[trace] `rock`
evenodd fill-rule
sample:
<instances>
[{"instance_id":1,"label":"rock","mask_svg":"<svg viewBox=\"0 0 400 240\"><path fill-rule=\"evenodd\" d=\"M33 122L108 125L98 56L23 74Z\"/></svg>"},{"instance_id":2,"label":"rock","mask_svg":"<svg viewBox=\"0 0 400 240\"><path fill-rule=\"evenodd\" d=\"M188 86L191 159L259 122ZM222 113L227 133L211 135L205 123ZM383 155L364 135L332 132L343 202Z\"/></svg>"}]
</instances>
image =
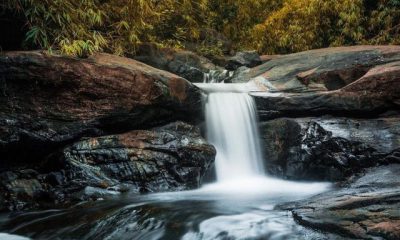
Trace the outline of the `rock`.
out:
<instances>
[{"instance_id":1,"label":"rock","mask_svg":"<svg viewBox=\"0 0 400 240\"><path fill-rule=\"evenodd\" d=\"M246 75L250 70L251 69L245 66L240 66L242 67L238 67L233 73L232 77L227 80L226 82L233 83L247 83L248 81L247 77L246 79Z\"/></svg>"},{"instance_id":2,"label":"rock","mask_svg":"<svg viewBox=\"0 0 400 240\"><path fill-rule=\"evenodd\" d=\"M98 54L86 59L79 59L47 54L39 52L5 52L0 55L0 154L2 158L0 169L25 168L31 168L40 165L48 154L82 137L88 137L105 135L127 131L134 129L144 129L177 120L185 120L191 122L197 121L202 118L202 92L197 88L184 79L170 73L153 68L137 61L106 54Z\"/></svg>"},{"instance_id":3,"label":"rock","mask_svg":"<svg viewBox=\"0 0 400 240\"><path fill-rule=\"evenodd\" d=\"M400 46L353 46L351 47L345 47L321 49L280 56L254 68L246 74L246 79L251 79L259 84L262 88L270 91L287 92L302 92L317 91L338 90L350 84L365 75L368 71L376 66L400 60Z\"/></svg>"},{"instance_id":4,"label":"rock","mask_svg":"<svg viewBox=\"0 0 400 240\"><path fill-rule=\"evenodd\" d=\"M187 190L199 187L206 171L212 164L216 153L214 147L208 144L200 135L200 130L195 127L181 122L177 122L154 130L138 130L122 134L87 139L75 143L63 151L61 158L73 175L72 179L76 178L83 186L87 185L100 187L103 185L112 186L119 182L127 182L133 184L142 192L155 192L171 190Z\"/></svg>"},{"instance_id":5,"label":"rock","mask_svg":"<svg viewBox=\"0 0 400 240\"><path fill-rule=\"evenodd\" d=\"M188 190L199 187L206 172L212 166L216 152L214 147L206 142L201 136L198 128L182 122L177 122L149 130L136 130L121 134L88 138L76 142L65 148L57 154L53 154L47 161L59 164L59 170L48 173L44 172L35 176L26 171L7 172L0 175L0 187L1 191L0 198L4 198L4 206L11 210L46 208L57 206L68 206L79 201L103 199L112 197L128 190L135 193Z\"/></svg>"},{"instance_id":6,"label":"rock","mask_svg":"<svg viewBox=\"0 0 400 240\"><path fill-rule=\"evenodd\" d=\"M400 113L400 102L398 97L389 93L381 92L378 96L372 92L364 91L355 92L333 91L334 92L314 93L290 94L252 93L255 99L259 116L261 120L268 120L283 117L300 117L329 115L342 117L365 118L374 118L386 112L391 111Z\"/></svg>"},{"instance_id":7,"label":"rock","mask_svg":"<svg viewBox=\"0 0 400 240\"><path fill-rule=\"evenodd\" d=\"M0 184L2 204L2 210L17 209L21 209L29 207L37 207L38 205L37 201L42 198L44 190L44 186L40 183L40 177L36 176L31 176L25 171L17 171L13 172L9 171L1 173L1 179Z\"/></svg>"},{"instance_id":8,"label":"rock","mask_svg":"<svg viewBox=\"0 0 400 240\"><path fill-rule=\"evenodd\" d=\"M261 92L253 93L261 119L272 119L282 117L322 116L327 114L340 117L375 118L388 111L400 112L400 92L395 86L400 85L400 60L400 47L394 46L361 46L353 48L334 48L309 51L296 54L281 56L259 67L244 71L233 78L244 79L258 70L266 71L262 78L253 79L260 89L274 91L293 91L298 93L281 93ZM339 75L343 84L337 88L330 88L328 85L338 78L330 77L333 73ZM325 84L320 92L315 92L311 84Z\"/></svg>"},{"instance_id":9,"label":"rock","mask_svg":"<svg viewBox=\"0 0 400 240\"><path fill-rule=\"evenodd\" d=\"M261 55L260 58L262 63L265 63L278 58L283 55Z\"/></svg>"},{"instance_id":10,"label":"rock","mask_svg":"<svg viewBox=\"0 0 400 240\"><path fill-rule=\"evenodd\" d=\"M236 70L240 67L246 66L244 67L252 68L262 64L262 61L260 57L256 51L245 51L243 52L238 52L232 57L228 58L228 62L225 66L226 69L232 71Z\"/></svg>"},{"instance_id":11,"label":"rock","mask_svg":"<svg viewBox=\"0 0 400 240\"><path fill-rule=\"evenodd\" d=\"M153 44L144 44L140 46L136 56L131 56L137 60L143 62L152 66L178 75L194 83L203 83L206 77L212 75L218 78L217 83L228 77L221 73L225 71L224 69L213 64L211 61L204 57L199 56L191 51L180 50L176 50L168 48L159 48Z\"/></svg>"},{"instance_id":12,"label":"rock","mask_svg":"<svg viewBox=\"0 0 400 240\"><path fill-rule=\"evenodd\" d=\"M29 238L25 237L12 234L2 233L0 233L0 239L5 240L31 240L31 238Z\"/></svg>"},{"instance_id":13,"label":"rock","mask_svg":"<svg viewBox=\"0 0 400 240\"><path fill-rule=\"evenodd\" d=\"M363 77L341 89L341 92L367 92L374 96L380 96L381 98L385 98L389 100L394 99L400 100L400 91L398 87L400 84L400 61L390 63L377 66L369 70ZM400 106L400 103L398 102L396 103Z\"/></svg>"},{"instance_id":14,"label":"rock","mask_svg":"<svg viewBox=\"0 0 400 240\"><path fill-rule=\"evenodd\" d=\"M324 118L305 118L291 119L285 118L268 121L261 124L261 134L266 162L266 171L273 175L290 179L301 180L316 180L337 181L342 180L369 167L380 164L399 163L400 145L399 139L400 135L400 122L398 117L372 119Z\"/></svg>"},{"instance_id":15,"label":"rock","mask_svg":"<svg viewBox=\"0 0 400 240\"><path fill-rule=\"evenodd\" d=\"M304 200L300 202L285 204L275 207L278 209L283 209L292 211L294 219L302 225L327 232L339 234L345 237L360 239L400 239L400 178L398 177L400 173L400 164L393 164L391 165L378 167L367 170L363 176L357 178L349 183L347 187L318 195L308 200Z\"/></svg>"}]
</instances>

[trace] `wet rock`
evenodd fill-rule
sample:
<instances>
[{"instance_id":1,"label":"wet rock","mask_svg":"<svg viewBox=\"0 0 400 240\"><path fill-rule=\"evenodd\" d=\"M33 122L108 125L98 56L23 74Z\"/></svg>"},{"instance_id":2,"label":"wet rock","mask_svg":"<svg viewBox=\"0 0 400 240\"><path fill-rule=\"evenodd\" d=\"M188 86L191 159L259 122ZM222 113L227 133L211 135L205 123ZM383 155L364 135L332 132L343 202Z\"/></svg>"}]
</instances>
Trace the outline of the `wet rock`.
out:
<instances>
[{"instance_id":1,"label":"wet rock","mask_svg":"<svg viewBox=\"0 0 400 240\"><path fill-rule=\"evenodd\" d=\"M372 118L376 118L389 111L400 112L400 108L399 101L400 97L382 92L378 95L375 95L374 92L364 91L355 92L333 91L334 92L318 93L288 94L253 93L259 115L262 120L267 120L282 117L304 117L330 115L339 117Z\"/></svg>"},{"instance_id":2,"label":"wet rock","mask_svg":"<svg viewBox=\"0 0 400 240\"><path fill-rule=\"evenodd\" d=\"M273 175L290 179L309 180L320 180L337 181L342 180L369 167L381 164L398 163L398 155L400 151L400 129L399 118L393 116L392 118L370 119L324 118L276 119L261 124L261 134L266 162L266 171Z\"/></svg>"},{"instance_id":3,"label":"wet rock","mask_svg":"<svg viewBox=\"0 0 400 240\"><path fill-rule=\"evenodd\" d=\"M80 198L83 200L88 199L98 200L102 200L105 198L109 198L113 196L117 196L121 194L121 192L117 191L99 188L88 186L81 191L76 194L77 196L75 197Z\"/></svg>"},{"instance_id":4,"label":"wet rock","mask_svg":"<svg viewBox=\"0 0 400 240\"><path fill-rule=\"evenodd\" d=\"M12 234L2 233L0 233L0 239L16 240L32 240L29 238L20 236Z\"/></svg>"},{"instance_id":5,"label":"wet rock","mask_svg":"<svg viewBox=\"0 0 400 240\"><path fill-rule=\"evenodd\" d=\"M5 52L0 55L0 152L2 158L0 169L29 168L44 164L50 170L57 167L45 161L47 155L64 146L82 137L88 137L106 135L128 131L134 129L143 129L168 123L177 120L198 121L202 116L201 91L184 79L170 73L156 69L131 59L104 54L98 54L86 59L79 59L47 54L39 52Z\"/></svg>"},{"instance_id":6,"label":"wet rock","mask_svg":"<svg viewBox=\"0 0 400 240\"><path fill-rule=\"evenodd\" d=\"M93 185L105 185L110 186L115 185L115 180L132 183L143 192L149 192L192 189L200 186L202 177L213 162L215 153L215 149L204 140L200 135L199 129L180 122L178 122L152 131L146 130L135 131L122 134L88 139L76 143L63 151L63 159L74 174L73 178L77 178L84 185L93 182Z\"/></svg>"},{"instance_id":7,"label":"wet rock","mask_svg":"<svg viewBox=\"0 0 400 240\"><path fill-rule=\"evenodd\" d=\"M248 81L247 77L246 79L246 75L250 70L251 69L245 66L240 66L242 67L238 67L233 73L232 77L227 80L226 82L233 83L247 83Z\"/></svg>"},{"instance_id":8,"label":"wet rock","mask_svg":"<svg viewBox=\"0 0 400 240\"><path fill-rule=\"evenodd\" d=\"M226 69L232 71L236 70L240 67L245 67L252 68L262 64L261 58L260 58L259 54L255 51L245 51L243 52L238 52L232 57L228 58L228 62L225 66Z\"/></svg>"},{"instance_id":9,"label":"wet rock","mask_svg":"<svg viewBox=\"0 0 400 240\"><path fill-rule=\"evenodd\" d=\"M300 92L319 91L336 90L348 85L364 76L369 70L376 66L400 60L400 46L353 46L351 47L345 47L321 49L280 56L252 69L246 76L247 79L252 79L265 89L272 91L287 92Z\"/></svg>"},{"instance_id":10,"label":"wet rock","mask_svg":"<svg viewBox=\"0 0 400 240\"><path fill-rule=\"evenodd\" d=\"M216 81L218 82L222 81L227 76L223 76L224 69L215 65L209 60L190 51L180 50L176 50L169 48L160 48L152 44L142 44L137 53L133 58L157 68L176 74L194 83L202 83L206 77L211 75L219 80Z\"/></svg>"},{"instance_id":11,"label":"wet rock","mask_svg":"<svg viewBox=\"0 0 400 240\"><path fill-rule=\"evenodd\" d=\"M44 190L44 189L40 181L37 177L32 178L30 175L25 172L13 172L9 171L1 174L1 179L0 186L1 192L2 206L3 210L9 209L20 209L38 206L37 199L40 199Z\"/></svg>"},{"instance_id":12,"label":"wet rock","mask_svg":"<svg viewBox=\"0 0 400 240\"><path fill-rule=\"evenodd\" d=\"M398 177L400 173L400 164L393 164L369 169L360 177L354 178L345 188L324 193L302 202L285 204L275 207L279 209L291 210L296 221L302 225L324 231L339 234L345 237L360 239L400 239L400 178Z\"/></svg>"},{"instance_id":13,"label":"wet rock","mask_svg":"<svg viewBox=\"0 0 400 240\"><path fill-rule=\"evenodd\" d=\"M136 130L121 134L87 138L74 143L48 158L49 162L57 163L61 169L57 171L37 173L32 170L5 172L0 175L0 187L2 191L0 195L4 200L4 206L11 210L44 208L66 206L82 201L110 198L123 192L130 191L134 193L170 191L175 191L193 189L199 187L206 172L212 166L216 152L214 147L206 142L201 136L198 128L182 122L177 122L148 130Z\"/></svg>"}]
</instances>

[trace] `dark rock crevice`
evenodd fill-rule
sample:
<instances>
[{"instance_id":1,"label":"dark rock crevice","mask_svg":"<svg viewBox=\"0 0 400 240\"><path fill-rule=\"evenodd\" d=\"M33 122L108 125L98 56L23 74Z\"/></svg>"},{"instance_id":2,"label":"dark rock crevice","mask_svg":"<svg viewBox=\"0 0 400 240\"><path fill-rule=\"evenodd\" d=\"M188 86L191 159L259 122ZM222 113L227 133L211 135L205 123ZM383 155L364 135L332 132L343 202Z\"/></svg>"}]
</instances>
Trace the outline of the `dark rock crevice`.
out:
<instances>
[{"instance_id":1,"label":"dark rock crevice","mask_svg":"<svg viewBox=\"0 0 400 240\"><path fill-rule=\"evenodd\" d=\"M329 118L312 118L294 119L286 118L273 120L262 123L261 128L261 135L265 152L266 166L266 171L273 175L290 179L302 180L306 179L313 180L342 181L366 168L384 164L400 163L400 144L398 140L400 133L399 121L395 117L369 120L363 119Z\"/></svg>"},{"instance_id":2,"label":"dark rock crevice","mask_svg":"<svg viewBox=\"0 0 400 240\"><path fill-rule=\"evenodd\" d=\"M43 208L69 205L83 200L96 199L96 195L89 194L85 192L87 188L99 189L96 191L106 191L102 194L107 196L107 192L112 195L129 190L135 192L150 192L193 189L199 187L203 176L214 161L215 149L200 137L200 130L182 122L178 122L151 130L137 130L122 134L99 137L87 138L67 146L47 159L47 163L41 168L10 171L6 171L2 173L3 178L0 184L3 190L4 201L2 207L13 210L37 208ZM42 199L46 195L46 200Z\"/></svg>"}]
</instances>

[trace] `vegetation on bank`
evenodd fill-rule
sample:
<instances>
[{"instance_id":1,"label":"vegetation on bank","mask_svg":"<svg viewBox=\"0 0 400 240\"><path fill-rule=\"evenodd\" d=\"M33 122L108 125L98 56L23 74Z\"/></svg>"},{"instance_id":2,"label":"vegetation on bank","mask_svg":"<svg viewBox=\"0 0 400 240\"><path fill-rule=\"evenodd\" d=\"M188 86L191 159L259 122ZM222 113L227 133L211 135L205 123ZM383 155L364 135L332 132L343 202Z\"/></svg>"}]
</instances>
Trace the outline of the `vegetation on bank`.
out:
<instances>
[{"instance_id":1,"label":"vegetation on bank","mask_svg":"<svg viewBox=\"0 0 400 240\"><path fill-rule=\"evenodd\" d=\"M2 0L0 4L2 8L15 13L24 18L27 30L24 47L59 50L65 54L83 56L99 51L111 52L119 55L134 54L139 44L145 42L152 42L162 46L193 49L204 55L219 55L234 50L255 49L264 54L288 53L322 47L361 44L400 44L400 0L68 0Z\"/></svg>"}]
</instances>

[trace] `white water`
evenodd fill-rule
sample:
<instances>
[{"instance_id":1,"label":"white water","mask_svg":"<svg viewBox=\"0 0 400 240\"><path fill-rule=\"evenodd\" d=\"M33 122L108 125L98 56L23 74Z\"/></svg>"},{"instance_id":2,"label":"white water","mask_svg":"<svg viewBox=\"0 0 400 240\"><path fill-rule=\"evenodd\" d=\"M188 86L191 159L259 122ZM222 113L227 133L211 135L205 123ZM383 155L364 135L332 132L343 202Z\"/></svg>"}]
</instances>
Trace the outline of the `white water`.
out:
<instances>
[{"instance_id":1,"label":"white water","mask_svg":"<svg viewBox=\"0 0 400 240\"><path fill-rule=\"evenodd\" d=\"M249 178L263 174L263 169L260 139L257 128L256 108L253 99L246 93L233 93L224 92L220 93L210 93L207 98L206 109L207 139L216 147L217 153L215 165L216 167L218 181L223 181Z\"/></svg>"},{"instance_id":2,"label":"white water","mask_svg":"<svg viewBox=\"0 0 400 240\"><path fill-rule=\"evenodd\" d=\"M266 176L264 169L264 159L261 148L257 114L255 103L252 97L245 91L250 89L247 84L208 84L204 87L208 93L205 109L206 116L207 136L208 141L216 147L217 153L215 162L215 166L217 177L217 183L204 186L203 188L197 191L212 193L210 192L234 195L250 194L274 196L287 195L307 196L319 193L325 191L329 188L330 184L326 183L304 183L281 180ZM237 91L230 92L233 89Z\"/></svg>"},{"instance_id":3,"label":"white water","mask_svg":"<svg viewBox=\"0 0 400 240\"><path fill-rule=\"evenodd\" d=\"M12 233L31 235L32 239L57 239L61 238L76 239L167 239L202 240L231 239L235 240L254 239L286 240L307 239L331 239L322 234L299 226L286 211L274 210L274 206L281 203L301 200L329 189L329 183L300 183L271 178L264 175L263 159L260 143L255 105L252 98L243 91L233 93L227 91L234 86L218 84L221 93L215 90L209 91L206 107L208 138L215 146L217 150L216 165L218 181L214 184L207 185L198 190L144 195L133 194L132 198L126 197L113 201L99 201L87 207L77 206L71 209L28 213L22 216L16 216L16 220L10 221L13 226ZM5 235L0 233L0 239L26 240L15 235ZM65 221L65 219L87 219L84 221ZM235 89L246 89L239 86ZM0 227L5 224L0 221Z\"/></svg>"}]
</instances>

